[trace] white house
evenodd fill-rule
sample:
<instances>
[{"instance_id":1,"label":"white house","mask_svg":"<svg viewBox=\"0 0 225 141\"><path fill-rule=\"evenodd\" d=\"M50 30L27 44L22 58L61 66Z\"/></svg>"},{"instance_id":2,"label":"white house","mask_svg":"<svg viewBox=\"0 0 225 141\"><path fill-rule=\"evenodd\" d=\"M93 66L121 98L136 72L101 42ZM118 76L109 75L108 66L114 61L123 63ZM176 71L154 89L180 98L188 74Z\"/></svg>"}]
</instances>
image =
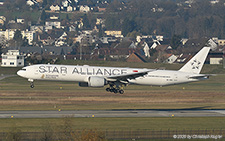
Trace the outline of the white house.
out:
<instances>
[{"instance_id":1,"label":"white house","mask_svg":"<svg viewBox=\"0 0 225 141\"><path fill-rule=\"evenodd\" d=\"M85 5L86 6L81 5L83 6L80 6L80 12L82 12L86 13L90 11L90 7Z\"/></svg>"},{"instance_id":2,"label":"white house","mask_svg":"<svg viewBox=\"0 0 225 141\"><path fill-rule=\"evenodd\" d=\"M13 39L15 32L16 29L9 29L11 30L7 29L5 30L7 31L0 31L0 37L5 39L7 41ZM25 30L27 31L21 31L22 37L24 38L25 36L28 41L28 44L31 45L32 45L32 42L34 38L34 35L35 31L31 31Z\"/></svg>"},{"instance_id":3,"label":"white house","mask_svg":"<svg viewBox=\"0 0 225 141\"><path fill-rule=\"evenodd\" d=\"M21 31L22 37L24 38L25 36L28 41L29 46L30 45L34 44L32 43L34 38L35 32L36 31L31 31L25 30L27 31Z\"/></svg>"},{"instance_id":4,"label":"white house","mask_svg":"<svg viewBox=\"0 0 225 141\"><path fill-rule=\"evenodd\" d=\"M177 59L178 57L175 55L174 54L170 55L167 59L166 61L165 59L165 63L169 63L170 64L174 63Z\"/></svg>"},{"instance_id":5,"label":"white house","mask_svg":"<svg viewBox=\"0 0 225 141\"><path fill-rule=\"evenodd\" d=\"M51 5L50 8L51 11L60 11L60 9L61 9L59 5Z\"/></svg>"},{"instance_id":6,"label":"white house","mask_svg":"<svg viewBox=\"0 0 225 141\"><path fill-rule=\"evenodd\" d=\"M34 3L32 0L27 0L26 4L27 2L27 5L31 6L35 4Z\"/></svg>"},{"instance_id":7,"label":"white house","mask_svg":"<svg viewBox=\"0 0 225 141\"><path fill-rule=\"evenodd\" d=\"M145 57L150 58L150 54L149 51L150 49L147 43L145 41L144 45L145 44L143 49L145 54Z\"/></svg>"},{"instance_id":8,"label":"white house","mask_svg":"<svg viewBox=\"0 0 225 141\"><path fill-rule=\"evenodd\" d=\"M12 29L6 29L6 31L0 31L0 36L3 37L4 37L4 39L8 41L9 40L13 39L15 31L15 28L14 30Z\"/></svg>"},{"instance_id":9,"label":"white house","mask_svg":"<svg viewBox=\"0 0 225 141\"><path fill-rule=\"evenodd\" d=\"M4 24L6 20L7 19L3 16L0 16L0 24L3 25L4 25Z\"/></svg>"},{"instance_id":10,"label":"white house","mask_svg":"<svg viewBox=\"0 0 225 141\"><path fill-rule=\"evenodd\" d=\"M25 22L25 20L23 19L17 19L16 22L19 23L24 24Z\"/></svg>"},{"instance_id":11,"label":"white house","mask_svg":"<svg viewBox=\"0 0 225 141\"><path fill-rule=\"evenodd\" d=\"M2 54L2 65L0 66L5 67L23 67L24 65L24 56L22 55L20 55L19 50L7 50L9 51L5 54Z\"/></svg>"},{"instance_id":12,"label":"white house","mask_svg":"<svg viewBox=\"0 0 225 141\"><path fill-rule=\"evenodd\" d=\"M51 21L46 21L45 23L45 27L48 28L48 26L53 26L57 28L61 28L61 22L57 20L49 20Z\"/></svg>"},{"instance_id":13,"label":"white house","mask_svg":"<svg viewBox=\"0 0 225 141\"><path fill-rule=\"evenodd\" d=\"M67 8L67 12L71 12L75 9L71 6L68 6Z\"/></svg>"}]
</instances>

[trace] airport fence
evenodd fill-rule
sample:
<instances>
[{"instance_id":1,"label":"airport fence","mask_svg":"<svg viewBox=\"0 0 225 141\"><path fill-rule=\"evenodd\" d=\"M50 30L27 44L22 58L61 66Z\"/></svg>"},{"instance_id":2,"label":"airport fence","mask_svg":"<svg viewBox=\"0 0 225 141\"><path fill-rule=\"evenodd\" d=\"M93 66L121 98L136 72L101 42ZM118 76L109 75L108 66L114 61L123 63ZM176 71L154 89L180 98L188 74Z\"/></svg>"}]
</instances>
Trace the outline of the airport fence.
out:
<instances>
[{"instance_id":1,"label":"airport fence","mask_svg":"<svg viewBox=\"0 0 225 141\"><path fill-rule=\"evenodd\" d=\"M12 139L17 141L24 140L28 141L47 140L82 140L83 137L90 138L94 137L95 139L100 140L139 140L160 139L211 139L209 140L218 139L224 139L225 137L225 129L201 129L195 130L197 129L191 130L184 129L182 130L173 130L169 129L167 130L134 130L136 131L130 130L116 130L112 131L112 130L99 131L95 130L90 134L90 131L88 134L84 134L83 130L79 130L75 132L66 132L68 133L62 132L10 132L0 132L0 140L4 141L5 140L12 140Z\"/></svg>"}]
</instances>

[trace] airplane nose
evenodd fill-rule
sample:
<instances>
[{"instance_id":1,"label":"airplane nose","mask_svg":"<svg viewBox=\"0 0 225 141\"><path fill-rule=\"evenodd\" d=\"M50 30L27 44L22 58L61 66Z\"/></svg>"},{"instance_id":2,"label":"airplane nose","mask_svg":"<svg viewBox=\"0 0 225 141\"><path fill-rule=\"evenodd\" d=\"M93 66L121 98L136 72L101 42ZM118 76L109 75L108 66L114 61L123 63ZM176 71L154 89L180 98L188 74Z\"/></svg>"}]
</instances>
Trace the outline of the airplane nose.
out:
<instances>
[{"instance_id":1,"label":"airplane nose","mask_svg":"<svg viewBox=\"0 0 225 141\"><path fill-rule=\"evenodd\" d=\"M25 77L26 72L23 70L19 70L17 73L17 75L22 76L20 77Z\"/></svg>"}]
</instances>

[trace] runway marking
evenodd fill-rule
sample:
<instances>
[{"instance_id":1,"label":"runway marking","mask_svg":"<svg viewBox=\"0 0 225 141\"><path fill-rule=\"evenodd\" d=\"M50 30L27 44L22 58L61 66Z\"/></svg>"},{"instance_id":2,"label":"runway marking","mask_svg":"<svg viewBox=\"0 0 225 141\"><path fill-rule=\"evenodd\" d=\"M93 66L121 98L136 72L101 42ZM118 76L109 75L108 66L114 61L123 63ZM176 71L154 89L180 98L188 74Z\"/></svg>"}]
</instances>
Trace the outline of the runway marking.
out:
<instances>
[{"instance_id":1,"label":"runway marking","mask_svg":"<svg viewBox=\"0 0 225 141\"><path fill-rule=\"evenodd\" d=\"M83 118L92 117L94 118L99 117L106 117L104 118L111 117L225 117L225 110L94 110L70 111L66 111L62 110L60 111L56 110L58 111L0 111L0 118L12 118L10 117L17 118L52 118L73 117L79 117Z\"/></svg>"}]
</instances>

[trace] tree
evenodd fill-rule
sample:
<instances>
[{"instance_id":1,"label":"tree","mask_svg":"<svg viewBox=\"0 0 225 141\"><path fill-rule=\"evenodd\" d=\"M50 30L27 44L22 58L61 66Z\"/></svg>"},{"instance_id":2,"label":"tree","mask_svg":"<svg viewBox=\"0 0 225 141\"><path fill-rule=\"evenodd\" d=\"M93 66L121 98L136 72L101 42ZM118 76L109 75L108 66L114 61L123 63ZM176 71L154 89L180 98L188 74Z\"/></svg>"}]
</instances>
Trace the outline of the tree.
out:
<instances>
[{"instance_id":1,"label":"tree","mask_svg":"<svg viewBox=\"0 0 225 141\"><path fill-rule=\"evenodd\" d=\"M0 43L0 56L2 53L2 45Z\"/></svg>"},{"instance_id":2,"label":"tree","mask_svg":"<svg viewBox=\"0 0 225 141\"><path fill-rule=\"evenodd\" d=\"M91 25L86 14L83 16L83 22L85 30L86 29L90 29L91 27Z\"/></svg>"},{"instance_id":3,"label":"tree","mask_svg":"<svg viewBox=\"0 0 225 141\"><path fill-rule=\"evenodd\" d=\"M42 10L41 16L41 20L44 24L47 17L45 10Z\"/></svg>"},{"instance_id":4,"label":"tree","mask_svg":"<svg viewBox=\"0 0 225 141\"><path fill-rule=\"evenodd\" d=\"M136 22L132 19L131 20L127 18L125 18L122 25L122 34L126 36L129 32L135 31L137 26Z\"/></svg>"},{"instance_id":5,"label":"tree","mask_svg":"<svg viewBox=\"0 0 225 141\"><path fill-rule=\"evenodd\" d=\"M23 40L22 37L21 31L17 29L14 34L13 40L18 41L16 42L21 42Z\"/></svg>"},{"instance_id":6,"label":"tree","mask_svg":"<svg viewBox=\"0 0 225 141\"><path fill-rule=\"evenodd\" d=\"M173 35L172 40L171 38L171 43L170 44L173 49L177 49L181 43L181 37L178 35Z\"/></svg>"}]
</instances>

